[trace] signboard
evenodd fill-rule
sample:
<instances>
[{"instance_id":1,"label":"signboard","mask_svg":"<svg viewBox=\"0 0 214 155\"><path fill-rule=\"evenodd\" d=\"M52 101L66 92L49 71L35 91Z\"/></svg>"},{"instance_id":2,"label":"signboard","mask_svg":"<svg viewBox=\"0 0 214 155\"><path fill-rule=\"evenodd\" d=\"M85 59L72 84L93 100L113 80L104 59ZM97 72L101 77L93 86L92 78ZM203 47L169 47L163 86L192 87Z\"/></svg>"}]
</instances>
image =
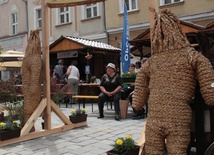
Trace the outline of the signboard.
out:
<instances>
[{"instance_id":1,"label":"signboard","mask_svg":"<svg viewBox=\"0 0 214 155\"><path fill-rule=\"evenodd\" d=\"M61 52L57 53L57 59L67 58L71 58L78 57L78 52L76 51L71 51L69 52Z\"/></svg>"},{"instance_id":2,"label":"signboard","mask_svg":"<svg viewBox=\"0 0 214 155\"><path fill-rule=\"evenodd\" d=\"M85 74L90 74L90 66L85 66Z\"/></svg>"}]
</instances>

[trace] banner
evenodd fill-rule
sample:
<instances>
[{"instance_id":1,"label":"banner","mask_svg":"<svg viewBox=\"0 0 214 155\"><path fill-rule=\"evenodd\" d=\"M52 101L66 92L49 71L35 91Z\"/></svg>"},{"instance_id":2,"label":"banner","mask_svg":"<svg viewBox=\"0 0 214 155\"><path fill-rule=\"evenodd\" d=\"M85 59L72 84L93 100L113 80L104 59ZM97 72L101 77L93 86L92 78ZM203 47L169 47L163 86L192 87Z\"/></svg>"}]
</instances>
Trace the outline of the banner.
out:
<instances>
[{"instance_id":1,"label":"banner","mask_svg":"<svg viewBox=\"0 0 214 155\"><path fill-rule=\"evenodd\" d=\"M130 57L130 48L129 39L130 39L129 35L129 31L128 16L125 1L124 3L124 23L123 27L122 42L122 60L121 58L122 64L122 72L127 72L129 71Z\"/></svg>"}]
</instances>

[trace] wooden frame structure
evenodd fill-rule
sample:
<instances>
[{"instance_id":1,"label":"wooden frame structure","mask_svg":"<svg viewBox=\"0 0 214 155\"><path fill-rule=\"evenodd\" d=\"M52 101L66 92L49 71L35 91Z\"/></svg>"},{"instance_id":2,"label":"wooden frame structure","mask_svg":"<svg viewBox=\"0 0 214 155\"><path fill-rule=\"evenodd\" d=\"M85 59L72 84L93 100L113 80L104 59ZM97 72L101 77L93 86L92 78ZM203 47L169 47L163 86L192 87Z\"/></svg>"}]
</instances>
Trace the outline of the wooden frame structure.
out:
<instances>
[{"instance_id":1,"label":"wooden frame structure","mask_svg":"<svg viewBox=\"0 0 214 155\"><path fill-rule=\"evenodd\" d=\"M64 114L55 103L51 100L50 95L50 84L49 67L50 69L49 60L49 37L48 16L48 7L60 7L71 6L87 4L103 1L105 0L60 0L56 1L57 5L47 3L47 1L52 2L49 0L42 0L41 7L42 5L42 52L43 58L42 56L43 62L43 76L44 74L43 81L43 90L44 96L37 107L22 129L20 137L7 140L3 141L0 141L0 146L3 146L19 142L36 138L56 133L84 126L87 126L87 122L83 122L75 124L71 123L71 121ZM42 130L37 132L33 132L29 133L31 128L32 128L38 118L44 111L44 124L45 130ZM53 128L51 128L51 109L52 109L65 125Z\"/></svg>"}]
</instances>

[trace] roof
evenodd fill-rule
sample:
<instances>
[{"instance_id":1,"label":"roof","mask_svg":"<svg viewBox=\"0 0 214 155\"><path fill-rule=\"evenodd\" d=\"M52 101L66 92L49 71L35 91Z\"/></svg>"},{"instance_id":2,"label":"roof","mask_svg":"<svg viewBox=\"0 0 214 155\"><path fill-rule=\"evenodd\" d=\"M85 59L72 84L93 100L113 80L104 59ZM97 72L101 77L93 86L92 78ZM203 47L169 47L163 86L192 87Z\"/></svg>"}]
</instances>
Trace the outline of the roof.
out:
<instances>
[{"instance_id":1,"label":"roof","mask_svg":"<svg viewBox=\"0 0 214 155\"><path fill-rule=\"evenodd\" d=\"M206 28L203 26L199 25L189 22L180 20L180 24L184 33L195 32L197 32L201 30L203 30ZM130 43L134 43L136 40L136 42L144 40L150 40L150 28L146 30L142 33L137 36L137 37L130 41Z\"/></svg>"},{"instance_id":2,"label":"roof","mask_svg":"<svg viewBox=\"0 0 214 155\"><path fill-rule=\"evenodd\" d=\"M145 47L149 47L151 46L150 37L150 29L151 28L147 29L142 33L137 36L137 37L132 40L129 41L130 44L134 46L130 49L131 53L135 55L139 55L139 51L135 50L139 47L145 46L143 47L147 48ZM200 25L195 24L190 22L180 20L180 25L184 33L188 34L189 33L197 33L203 30L205 30L205 27ZM150 54L150 50L146 51L144 49L144 55Z\"/></svg>"},{"instance_id":3,"label":"roof","mask_svg":"<svg viewBox=\"0 0 214 155\"><path fill-rule=\"evenodd\" d=\"M214 27L214 21L210 22L210 23L206 25L206 29L213 29Z\"/></svg>"},{"instance_id":4,"label":"roof","mask_svg":"<svg viewBox=\"0 0 214 155\"><path fill-rule=\"evenodd\" d=\"M50 46L50 51L58 44L59 44L64 40L66 40L77 44L80 46L73 47L75 46L71 46L66 48L62 48L60 51L72 50L92 48L93 49L103 51L112 51L121 52L121 49L105 43L97 41L95 41L87 39L80 38L69 36L63 36L63 34L60 38L53 42Z\"/></svg>"}]
</instances>

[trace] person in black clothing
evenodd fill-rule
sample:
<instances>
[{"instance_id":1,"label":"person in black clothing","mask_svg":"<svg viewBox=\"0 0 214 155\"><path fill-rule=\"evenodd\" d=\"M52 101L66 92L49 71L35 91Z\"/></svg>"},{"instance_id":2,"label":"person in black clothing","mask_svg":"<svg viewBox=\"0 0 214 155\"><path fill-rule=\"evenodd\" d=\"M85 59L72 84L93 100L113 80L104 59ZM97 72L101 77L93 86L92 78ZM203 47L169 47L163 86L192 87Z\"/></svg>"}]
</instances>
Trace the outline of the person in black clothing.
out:
<instances>
[{"instance_id":1,"label":"person in black clothing","mask_svg":"<svg viewBox=\"0 0 214 155\"><path fill-rule=\"evenodd\" d=\"M104 116L103 112L104 104L108 98L113 98L115 113L115 120L119 121L120 119L120 110L119 105L120 95L120 91L122 87L122 81L120 75L115 72L116 69L114 64L112 63L108 63L107 67L106 65L107 71L107 73L102 76L100 86L101 93L99 94L98 101L99 114L98 118L103 118Z\"/></svg>"}]
</instances>

